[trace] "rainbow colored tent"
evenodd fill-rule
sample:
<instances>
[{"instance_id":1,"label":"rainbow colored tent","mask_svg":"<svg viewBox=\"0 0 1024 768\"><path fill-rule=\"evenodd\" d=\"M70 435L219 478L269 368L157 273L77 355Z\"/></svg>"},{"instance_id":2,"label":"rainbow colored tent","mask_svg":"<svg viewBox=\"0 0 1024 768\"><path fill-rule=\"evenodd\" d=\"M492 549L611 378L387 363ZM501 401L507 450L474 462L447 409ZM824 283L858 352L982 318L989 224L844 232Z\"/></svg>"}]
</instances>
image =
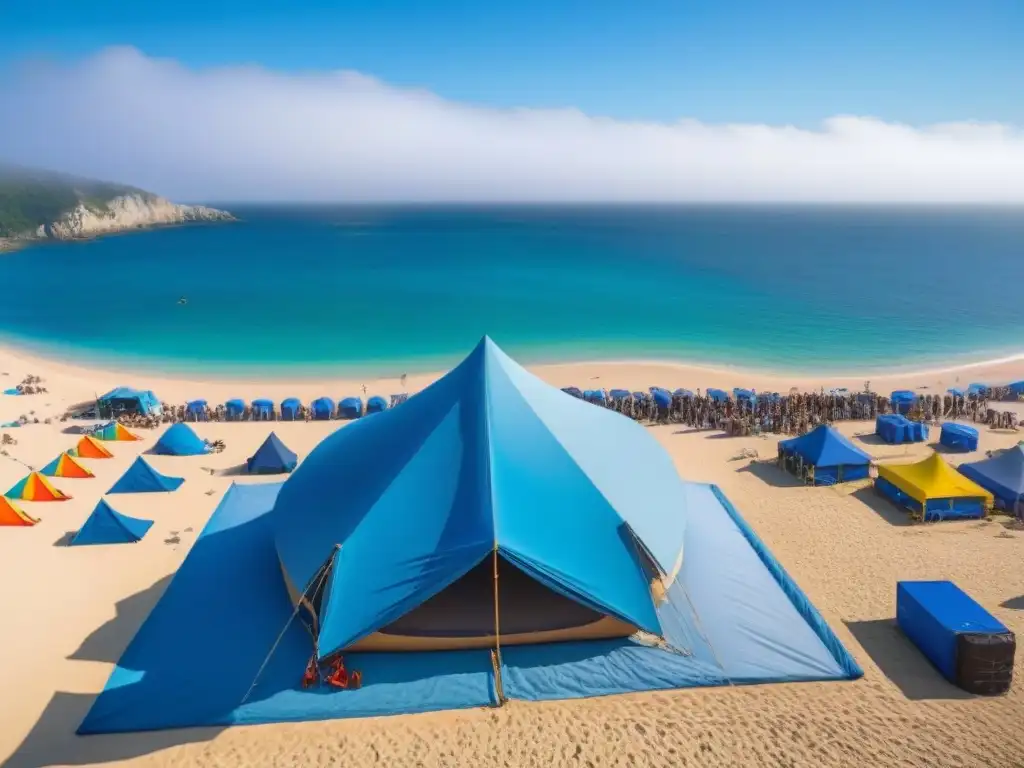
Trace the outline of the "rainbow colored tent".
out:
<instances>
[{"instance_id":1,"label":"rainbow colored tent","mask_svg":"<svg viewBox=\"0 0 1024 768\"><path fill-rule=\"evenodd\" d=\"M184 483L184 478L165 476L158 472L140 456L135 461L108 492L109 494L124 493L167 492L174 491Z\"/></svg>"},{"instance_id":2,"label":"rainbow colored tent","mask_svg":"<svg viewBox=\"0 0 1024 768\"><path fill-rule=\"evenodd\" d=\"M153 521L125 516L112 509L106 501L101 499L81 528L69 542L69 546L127 543L135 543L142 539L153 524Z\"/></svg>"},{"instance_id":3,"label":"rainbow colored tent","mask_svg":"<svg viewBox=\"0 0 1024 768\"><path fill-rule=\"evenodd\" d=\"M96 439L106 441L136 441L142 439L117 422L111 422L101 428L93 435Z\"/></svg>"},{"instance_id":4,"label":"rainbow colored tent","mask_svg":"<svg viewBox=\"0 0 1024 768\"><path fill-rule=\"evenodd\" d=\"M9 498L19 499L29 501L64 501L71 497L52 486L44 476L37 472L32 472L27 476L17 483L4 495Z\"/></svg>"},{"instance_id":5,"label":"rainbow colored tent","mask_svg":"<svg viewBox=\"0 0 1024 768\"><path fill-rule=\"evenodd\" d=\"M32 526L39 522L39 520L29 515L19 508L12 502L5 497L0 497L0 527L7 526Z\"/></svg>"},{"instance_id":6,"label":"rainbow colored tent","mask_svg":"<svg viewBox=\"0 0 1024 768\"><path fill-rule=\"evenodd\" d=\"M94 474L69 454L65 452L56 458L40 470L40 474L51 477L83 478L93 478Z\"/></svg>"},{"instance_id":7,"label":"rainbow colored tent","mask_svg":"<svg viewBox=\"0 0 1024 768\"><path fill-rule=\"evenodd\" d=\"M113 457L113 454L97 439L90 435L85 435L78 442L74 450L74 455L80 458L97 459L108 459Z\"/></svg>"}]
</instances>

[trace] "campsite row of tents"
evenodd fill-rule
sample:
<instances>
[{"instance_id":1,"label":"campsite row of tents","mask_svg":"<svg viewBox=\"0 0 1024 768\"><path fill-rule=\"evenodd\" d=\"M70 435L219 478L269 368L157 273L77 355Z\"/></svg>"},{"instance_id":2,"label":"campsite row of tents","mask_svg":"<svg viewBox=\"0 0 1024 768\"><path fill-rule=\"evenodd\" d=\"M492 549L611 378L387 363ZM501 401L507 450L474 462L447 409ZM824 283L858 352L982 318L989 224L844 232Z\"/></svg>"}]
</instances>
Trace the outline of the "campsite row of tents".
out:
<instances>
[{"instance_id":1,"label":"campsite row of tents","mask_svg":"<svg viewBox=\"0 0 1024 768\"><path fill-rule=\"evenodd\" d=\"M879 465L874 487L883 495L923 520L979 518L994 506L1014 511L1024 500L1024 443L990 458L953 467L936 453L916 463ZM808 434L779 442L779 466L815 485L831 485L836 483L868 478L870 474L871 457L831 426L821 425ZM977 433L972 436L976 447Z\"/></svg>"},{"instance_id":2,"label":"campsite row of tents","mask_svg":"<svg viewBox=\"0 0 1024 768\"><path fill-rule=\"evenodd\" d=\"M345 397L336 402L331 397L319 397L307 405L313 420L356 419L370 414L382 412L403 399L405 395L393 395L390 400L380 396L372 396L364 403L360 397ZM255 399L249 406L244 399L232 399L224 402L225 414L228 421L236 421L245 418L246 408L253 420L275 420L292 421L298 419L304 404L299 398L291 397L282 400L279 411L274 401L269 399ZM186 403L186 419L201 422L207 418L209 403L206 399L196 399Z\"/></svg>"}]
</instances>

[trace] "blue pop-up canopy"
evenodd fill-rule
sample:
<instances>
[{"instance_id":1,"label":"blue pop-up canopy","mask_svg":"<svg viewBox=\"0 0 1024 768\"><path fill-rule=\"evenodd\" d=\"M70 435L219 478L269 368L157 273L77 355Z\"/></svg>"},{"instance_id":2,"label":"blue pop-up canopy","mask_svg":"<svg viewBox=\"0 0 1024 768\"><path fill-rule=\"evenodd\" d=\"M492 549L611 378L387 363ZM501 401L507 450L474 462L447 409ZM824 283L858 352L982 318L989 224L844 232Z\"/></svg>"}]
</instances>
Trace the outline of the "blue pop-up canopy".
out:
<instances>
[{"instance_id":1,"label":"blue pop-up canopy","mask_svg":"<svg viewBox=\"0 0 1024 768\"><path fill-rule=\"evenodd\" d=\"M724 402L729 400L729 394L723 390L716 388L708 388L706 392L707 397L716 402Z\"/></svg>"},{"instance_id":2,"label":"blue pop-up canopy","mask_svg":"<svg viewBox=\"0 0 1024 768\"><path fill-rule=\"evenodd\" d=\"M259 449L247 461L247 472L254 474L275 474L291 472L297 464L297 455L286 446L275 433L271 432Z\"/></svg>"},{"instance_id":3,"label":"blue pop-up canopy","mask_svg":"<svg viewBox=\"0 0 1024 768\"><path fill-rule=\"evenodd\" d=\"M112 509L106 501L101 499L81 528L69 542L70 546L124 543L133 543L141 540L153 524L153 521L123 515Z\"/></svg>"},{"instance_id":4,"label":"blue pop-up canopy","mask_svg":"<svg viewBox=\"0 0 1024 768\"><path fill-rule=\"evenodd\" d=\"M206 444L193 430L190 426L184 423L177 423L170 426L161 436L151 450L152 453L160 455L183 456L192 456L205 454L209 452L209 448Z\"/></svg>"},{"instance_id":5,"label":"blue pop-up canopy","mask_svg":"<svg viewBox=\"0 0 1024 768\"><path fill-rule=\"evenodd\" d=\"M812 431L802 436L781 441L778 445L784 453L799 456L808 464L815 468L815 482L827 480L844 481L868 478L871 457L835 429L827 425L820 425Z\"/></svg>"},{"instance_id":6,"label":"blue pop-up canopy","mask_svg":"<svg viewBox=\"0 0 1024 768\"><path fill-rule=\"evenodd\" d=\"M334 401L328 397L320 397L313 401L311 405L312 415L315 420L326 420L331 419L334 414Z\"/></svg>"},{"instance_id":7,"label":"blue pop-up canopy","mask_svg":"<svg viewBox=\"0 0 1024 768\"><path fill-rule=\"evenodd\" d=\"M296 419L302 404L298 398L290 397L283 400L281 404L281 414L282 420L291 421Z\"/></svg>"}]
</instances>

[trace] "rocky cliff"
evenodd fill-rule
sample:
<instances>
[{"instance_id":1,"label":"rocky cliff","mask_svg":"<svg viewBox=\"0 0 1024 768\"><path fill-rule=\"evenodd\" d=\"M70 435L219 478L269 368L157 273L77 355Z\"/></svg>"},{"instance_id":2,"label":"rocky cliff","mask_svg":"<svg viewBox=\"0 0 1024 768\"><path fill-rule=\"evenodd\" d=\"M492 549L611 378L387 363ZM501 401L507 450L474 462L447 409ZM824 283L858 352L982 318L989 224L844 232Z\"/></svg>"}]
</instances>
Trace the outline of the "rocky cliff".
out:
<instances>
[{"instance_id":1,"label":"rocky cliff","mask_svg":"<svg viewBox=\"0 0 1024 768\"><path fill-rule=\"evenodd\" d=\"M46 237L60 240L75 239L156 226L173 225L198 222L231 221L234 217L227 212L207 207L175 204L161 197L142 194L130 194L116 197L101 206L89 206L81 202L73 209L51 223L39 226L34 235L39 238Z\"/></svg>"}]
</instances>

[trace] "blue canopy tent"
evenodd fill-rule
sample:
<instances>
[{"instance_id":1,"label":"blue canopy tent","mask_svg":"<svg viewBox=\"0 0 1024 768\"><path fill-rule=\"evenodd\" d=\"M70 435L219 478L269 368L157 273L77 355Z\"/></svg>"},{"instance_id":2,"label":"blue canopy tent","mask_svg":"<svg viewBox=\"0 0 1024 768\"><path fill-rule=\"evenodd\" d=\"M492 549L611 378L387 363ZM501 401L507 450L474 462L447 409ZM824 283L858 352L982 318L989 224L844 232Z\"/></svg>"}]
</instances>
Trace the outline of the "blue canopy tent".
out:
<instances>
[{"instance_id":1,"label":"blue canopy tent","mask_svg":"<svg viewBox=\"0 0 1024 768\"><path fill-rule=\"evenodd\" d=\"M672 394L677 397L690 398L694 397L694 394L691 390L683 388L677 388Z\"/></svg>"},{"instance_id":2,"label":"blue canopy tent","mask_svg":"<svg viewBox=\"0 0 1024 768\"><path fill-rule=\"evenodd\" d=\"M122 657L78 733L352 717L500 704L503 699L543 700L684 687L779 681L851 679L863 674L815 609L716 487L681 482L670 457L642 427L608 410L586 407L524 371L486 339L461 365L398 408L337 431L324 440L283 484L233 485ZM341 649L347 668L362 672L363 687L339 693L297 685L313 652L327 662ZM494 569L500 569L501 603L495 616ZM636 628L646 628L664 644L636 639ZM652 594L651 579L661 579L665 599ZM430 649L450 640L445 652Z\"/></svg>"},{"instance_id":3,"label":"blue canopy tent","mask_svg":"<svg viewBox=\"0 0 1024 768\"><path fill-rule=\"evenodd\" d=\"M985 460L962 464L958 468L959 472L995 495L995 506L1019 514L1022 508L1018 505L1024 504L1024 443L1013 447Z\"/></svg>"},{"instance_id":4,"label":"blue canopy tent","mask_svg":"<svg viewBox=\"0 0 1024 768\"><path fill-rule=\"evenodd\" d=\"M384 398L380 396L372 396L367 400L365 412L366 415L384 412L388 409L388 401Z\"/></svg>"},{"instance_id":5,"label":"blue canopy tent","mask_svg":"<svg viewBox=\"0 0 1024 768\"><path fill-rule=\"evenodd\" d=\"M610 390L609 394L612 400L619 401L627 399L631 397L631 394L629 390L615 388L615 389Z\"/></svg>"},{"instance_id":6,"label":"blue canopy tent","mask_svg":"<svg viewBox=\"0 0 1024 768\"><path fill-rule=\"evenodd\" d=\"M738 402L746 402L753 406L756 403L757 397L756 393L752 390L737 387L733 389L733 395Z\"/></svg>"},{"instance_id":7,"label":"blue canopy tent","mask_svg":"<svg viewBox=\"0 0 1024 768\"><path fill-rule=\"evenodd\" d=\"M647 401L651 399L650 393L643 392L639 391L634 391L632 394L635 400L639 402L643 402Z\"/></svg>"},{"instance_id":8,"label":"blue canopy tent","mask_svg":"<svg viewBox=\"0 0 1024 768\"><path fill-rule=\"evenodd\" d=\"M272 431L257 451L247 460L246 467L249 474L278 474L291 472L297 464L297 455L286 446L275 433Z\"/></svg>"},{"instance_id":9,"label":"blue canopy tent","mask_svg":"<svg viewBox=\"0 0 1024 768\"><path fill-rule=\"evenodd\" d=\"M246 404L244 400L240 399L233 399L226 401L225 408L227 420L240 420L244 415Z\"/></svg>"},{"instance_id":10,"label":"blue canopy tent","mask_svg":"<svg viewBox=\"0 0 1024 768\"><path fill-rule=\"evenodd\" d=\"M953 396L958 397L965 397L965 391L959 388L952 387L947 389L947 393Z\"/></svg>"},{"instance_id":11,"label":"blue canopy tent","mask_svg":"<svg viewBox=\"0 0 1024 768\"><path fill-rule=\"evenodd\" d=\"M595 390L585 390L584 395L584 399L588 402L599 405L605 405L608 399L606 393L603 389L599 389Z\"/></svg>"},{"instance_id":12,"label":"blue canopy tent","mask_svg":"<svg viewBox=\"0 0 1024 768\"><path fill-rule=\"evenodd\" d=\"M123 413L135 413L143 415L159 414L162 410L159 400L151 390L140 390L129 387L121 386L97 398L97 410L100 418L114 418Z\"/></svg>"},{"instance_id":13,"label":"blue canopy tent","mask_svg":"<svg viewBox=\"0 0 1024 768\"><path fill-rule=\"evenodd\" d=\"M987 394L990 389L989 385L982 383L970 383L967 390L968 394L978 396Z\"/></svg>"},{"instance_id":14,"label":"blue canopy tent","mask_svg":"<svg viewBox=\"0 0 1024 768\"><path fill-rule=\"evenodd\" d=\"M314 420L329 420L333 418L335 414L335 404L333 399L328 397L319 397L311 403L311 415Z\"/></svg>"},{"instance_id":15,"label":"blue canopy tent","mask_svg":"<svg viewBox=\"0 0 1024 768\"><path fill-rule=\"evenodd\" d=\"M152 454L178 456L194 456L209 453L209 447L186 423L176 423L166 429L151 450Z\"/></svg>"},{"instance_id":16,"label":"blue canopy tent","mask_svg":"<svg viewBox=\"0 0 1024 768\"><path fill-rule=\"evenodd\" d=\"M290 397L283 400L281 404L281 419L285 421L295 421L302 406L301 400L294 397Z\"/></svg>"},{"instance_id":17,"label":"blue canopy tent","mask_svg":"<svg viewBox=\"0 0 1024 768\"><path fill-rule=\"evenodd\" d=\"M661 391L667 394L671 395L671 391L666 388L658 386L651 386L648 391L652 394L657 391Z\"/></svg>"},{"instance_id":18,"label":"blue canopy tent","mask_svg":"<svg viewBox=\"0 0 1024 768\"><path fill-rule=\"evenodd\" d=\"M140 541L152 526L154 521L123 515L112 509L106 501L101 499L80 529L69 542L69 546L132 543Z\"/></svg>"},{"instance_id":19,"label":"blue canopy tent","mask_svg":"<svg viewBox=\"0 0 1024 768\"><path fill-rule=\"evenodd\" d=\"M952 422L946 422L942 424L939 443L948 448L961 451L972 451L978 449L979 434L977 429L969 426Z\"/></svg>"},{"instance_id":20,"label":"blue canopy tent","mask_svg":"<svg viewBox=\"0 0 1024 768\"><path fill-rule=\"evenodd\" d=\"M715 388L708 388L706 392L707 397L716 402L724 402L729 400L729 394L723 390Z\"/></svg>"},{"instance_id":21,"label":"blue canopy tent","mask_svg":"<svg viewBox=\"0 0 1024 768\"><path fill-rule=\"evenodd\" d=\"M252 402L252 414L254 419L261 420L272 420L275 414L274 407L274 403L272 400L263 398L264 399L257 399Z\"/></svg>"},{"instance_id":22,"label":"blue canopy tent","mask_svg":"<svg viewBox=\"0 0 1024 768\"><path fill-rule=\"evenodd\" d=\"M340 402L338 406L338 414L339 418L351 420L352 419L357 419L363 416L364 412L364 405L362 399L358 397L345 397Z\"/></svg>"},{"instance_id":23,"label":"blue canopy tent","mask_svg":"<svg viewBox=\"0 0 1024 768\"><path fill-rule=\"evenodd\" d=\"M793 474L805 478L813 485L831 485L835 483L868 478L871 459L869 455L832 427L821 425L805 435L781 441L779 445L779 462L781 467ZM809 468L805 475L804 467Z\"/></svg>"},{"instance_id":24,"label":"blue canopy tent","mask_svg":"<svg viewBox=\"0 0 1024 768\"><path fill-rule=\"evenodd\" d=\"M891 392L891 403L895 411L900 414L905 414L909 412L918 399L918 395L912 391L904 390L899 390Z\"/></svg>"},{"instance_id":25,"label":"blue canopy tent","mask_svg":"<svg viewBox=\"0 0 1024 768\"><path fill-rule=\"evenodd\" d=\"M195 421L207 421L207 401L204 399L199 399L190 401L186 404L186 418Z\"/></svg>"},{"instance_id":26,"label":"blue canopy tent","mask_svg":"<svg viewBox=\"0 0 1024 768\"><path fill-rule=\"evenodd\" d=\"M129 493L164 492L172 492L181 486L184 482L184 478L165 476L158 472L140 455L108 492L108 494Z\"/></svg>"},{"instance_id":27,"label":"blue canopy tent","mask_svg":"<svg viewBox=\"0 0 1024 768\"><path fill-rule=\"evenodd\" d=\"M927 439L929 433L928 426L921 422L912 421L899 414L886 414L876 417L876 423L875 434L890 444L896 444L912 442L922 442Z\"/></svg>"},{"instance_id":28,"label":"blue canopy tent","mask_svg":"<svg viewBox=\"0 0 1024 768\"><path fill-rule=\"evenodd\" d=\"M656 389L652 391L651 396L658 407L663 409L671 407L672 397L670 393L662 389Z\"/></svg>"}]
</instances>

